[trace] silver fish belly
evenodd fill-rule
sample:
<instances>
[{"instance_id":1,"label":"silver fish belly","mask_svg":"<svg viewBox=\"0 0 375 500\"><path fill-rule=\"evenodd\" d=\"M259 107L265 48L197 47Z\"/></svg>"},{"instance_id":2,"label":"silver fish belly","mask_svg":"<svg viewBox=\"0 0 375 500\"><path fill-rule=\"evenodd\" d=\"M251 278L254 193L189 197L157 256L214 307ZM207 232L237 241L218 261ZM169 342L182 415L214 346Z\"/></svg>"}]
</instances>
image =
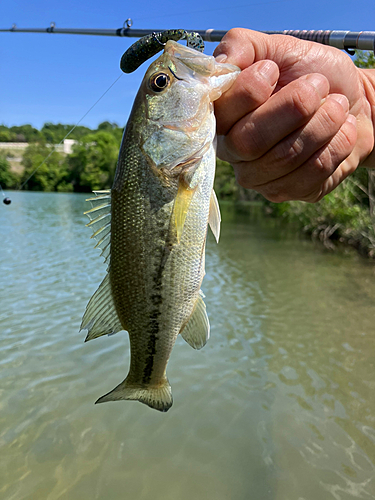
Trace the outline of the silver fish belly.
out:
<instances>
[{"instance_id":1,"label":"silver fish belly","mask_svg":"<svg viewBox=\"0 0 375 500\"><path fill-rule=\"evenodd\" d=\"M137 95L124 135L113 187L110 192L99 192L92 200L94 207L87 214L90 218L98 244L108 264L107 275L87 306L80 328L88 329L87 340L122 330L129 332L131 356L129 374L121 384L97 401L138 400L160 411L166 411L172 406L172 393L166 374L166 367L179 332L194 349L203 347L209 336L209 324L202 293L200 289L204 274L205 245L208 223L218 240L220 227L220 214L213 188L216 156L215 151L215 121L212 102L232 84L239 72L235 66L216 63L213 58L169 40L162 55L149 67Z\"/></svg>"}]
</instances>

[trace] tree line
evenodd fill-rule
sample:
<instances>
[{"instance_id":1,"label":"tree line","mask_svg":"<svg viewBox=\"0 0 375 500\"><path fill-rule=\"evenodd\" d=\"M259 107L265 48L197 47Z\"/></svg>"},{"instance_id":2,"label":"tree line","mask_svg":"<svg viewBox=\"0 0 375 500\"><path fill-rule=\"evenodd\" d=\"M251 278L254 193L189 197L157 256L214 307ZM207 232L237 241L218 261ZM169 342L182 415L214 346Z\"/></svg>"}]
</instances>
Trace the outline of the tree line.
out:
<instances>
[{"instance_id":1,"label":"tree line","mask_svg":"<svg viewBox=\"0 0 375 500\"><path fill-rule=\"evenodd\" d=\"M26 182L24 189L42 191L89 192L93 190L106 189L111 186L114 175L123 129L115 123L103 122L94 130L84 126L76 127L69 137L76 140L71 154L67 155L54 151L42 166L38 168L50 153L54 145L60 143L71 129L72 125L46 123L40 130L28 125L13 127L0 126L0 142L27 142L28 146L22 156L22 172L17 174L11 167L10 163L15 153L12 149L5 154L0 155L0 183L3 188L14 188ZM38 169L34 175L30 176L37 167Z\"/></svg>"}]
</instances>

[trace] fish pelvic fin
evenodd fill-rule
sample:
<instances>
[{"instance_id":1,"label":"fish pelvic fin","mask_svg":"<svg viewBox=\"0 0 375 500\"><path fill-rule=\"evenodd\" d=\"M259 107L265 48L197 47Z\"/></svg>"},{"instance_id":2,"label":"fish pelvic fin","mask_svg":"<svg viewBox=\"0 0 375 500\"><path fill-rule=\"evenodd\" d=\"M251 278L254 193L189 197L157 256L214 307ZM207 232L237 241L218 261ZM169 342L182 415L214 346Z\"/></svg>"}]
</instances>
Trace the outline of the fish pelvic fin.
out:
<instances>
[{"instance_id":1,"label":"fish pelvic fin","mask_svg":"<svg viewBox=\"0 0 375 500\"><path fill-rule=\"evenodd\" d=\"M80 330L87 329L88 333L86 337L85 342L106 334L111 335L116 333L124 329L117 314L112 296L109 275L108 273L97 290L91 298L87 306L81 323Z\"/></svg>"},{"instance_id":2,"label":"fish pelvic fin","mask_svg":"<svg viewBox=\"0 0 375 500\"><path fill-rule=\"evenodd\" d=\"M210 335L210 327L205 304L203 300L204 295L202 291L200 291L192 313L187 323L180 333L184 340L193 348L199 350L207 343Z\"/></svg>"},{"instance_id":3,"label":"fish pelvic fin","mask_svg":"<svg viewBox=\"0 0 375 500\"><path fill-rule=\"evenodd\" d=\"M109 393L99 398L95 403L95 404L113 401L126 400L136 400L147 405L148 406L161 412L167 412L173 403L173 399L170 385L167 378L164 378L161 384L156 386L138 384L131 383L126 379Z\"/></svg>"}]
</instances>

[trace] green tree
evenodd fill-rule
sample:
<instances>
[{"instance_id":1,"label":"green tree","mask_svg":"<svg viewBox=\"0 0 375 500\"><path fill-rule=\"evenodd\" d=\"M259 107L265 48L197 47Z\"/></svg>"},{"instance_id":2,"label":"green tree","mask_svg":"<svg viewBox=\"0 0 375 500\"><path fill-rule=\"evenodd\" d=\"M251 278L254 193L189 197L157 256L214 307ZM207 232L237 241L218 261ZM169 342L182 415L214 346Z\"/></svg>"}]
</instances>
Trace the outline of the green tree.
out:
<instances>
[{"instance_id":1,"label":"green tree","mask_svg":"<svg viewBox=\"0 0 375 500\"><path fill-rule=\"evenodd\" d=\"M88 192L94 190L109 188L112 184L118 156L119 143L113 135L108 132L101 131L84 136L80 142L73 147L73 153L67 158L67 162L70 173L69 178L73 185L75 191L83 191Z\"/></svg>"},{"instance_id":2,"label":"green tree","mask_svg":"<svg viewBox=\"0 0 375 500\"><path fill-rule=\"evenodd\" d=\"M41 129L41 133L45 139L48 144L59 144L74 127L74 130L69 134L69 138L72 139L78 140L80 139L89 133L92 132L90 128L83 126L76 126L69 124L54 124L50 122L46 122Z\"/></svg>"},{"instance_id":3,"label":"green tree","mask_svg":"<svg viewBox=\"0 0 375 500\"><path fill-rule=\"evenodd\" d=\"M29 124L19 126L13 126L9 128L9 132L11 133L13 141L22 142L30 142L28 143L37 142L43 140L41 132Z\"/></svg>"},{"instance_id":4,"label":"green tree","mask_svg":"<svg viewBox=\"0 0 375 500\"><path fill-rule=\"evenodd\" d=\"M86 135L93 132L90 128L83 126L77 126L69 136L69 138L77 140L79 140L85 136ZM69 130L71 130L71 126L69 124Z\"/></svg>"},{"instance_id":5,"label":"green tree","mask_svg":"<svg viewBox=\"0 0 375 500\"><path fill-rule=\"evenodd\" d=\"M118 124L114 122L105 121L101 123L98 126L97 130L100 131L105 131L110 132L115 129L120 127L118 125Z\"/></svg>"},{"instance_id":6,"label":"green tree","mask_svg":"<svg viewBox=\"0 0 375 500\"><path fill-rule=\"evenodd\" d=\"M45 140L49 144L57 144L65 137L69 130L69 125L55 124L48 122L42 126L41 132Z\"/></svg>"},{"instance_id":7,"label":"green tree","mask_svg":"<svg viewBox=\"0 0 375 500\"><path fill-rule=\"evenodd\" d=\"M1 185L3 189L8 188L13 188L16 186L18 178L16 174L13 172L11 170L10 164L4 156L0 156L0 185Z\"/></svg>"},{"instance_id":8,"label":"green tree","mask_svg":"<svg viewBox=\"0 0 375 500\"><path fill-rule=\"evenodd\" d=\"M43 191L59 191L59 185L67 186L65 190L72 190L68 185L68 172L66 163L64 157L55 151L51 154L43 165L43 162L52 150L46 146L38 144L31 144L25 151L22 162L25 168L22 178L22 182L27 181L26 185L28 190ZM37 168L36 173L32 172Z\"/></svg>"},{"instance_id":9,"label":"green tree","mask_svg":"<svg viewBox=\"0 0 375 500\"><path fill-rule=\"evenodd\" d=\"M373 52L372 51L368 51L356 50L355 53L355 57L354 62L357 67L370 69L375 67L375 57Z\"/></svg>"},{"instance_id":10,"label":"green tree","mask_svg":"<svg viewBox=\"0 0 375 500\"><path fill-rule=\"evenodd\" d=\"M104 131L110 133L115 137L118 142L121 142L121 140L123 133L123 128L119 127L118 123L105 121L98 125L98 131Z\"/></svg>"},{"instance_id":11,"label":"green tree","mask_svg":"<svg viewBox=\"0 0 375 500\"><path fill-rule=\"evenodd\" d=\"M10 131L6 129L0 129L0 142L11 142L12 139L10 138L12 137Z\"/></svg>"}]
</instances>

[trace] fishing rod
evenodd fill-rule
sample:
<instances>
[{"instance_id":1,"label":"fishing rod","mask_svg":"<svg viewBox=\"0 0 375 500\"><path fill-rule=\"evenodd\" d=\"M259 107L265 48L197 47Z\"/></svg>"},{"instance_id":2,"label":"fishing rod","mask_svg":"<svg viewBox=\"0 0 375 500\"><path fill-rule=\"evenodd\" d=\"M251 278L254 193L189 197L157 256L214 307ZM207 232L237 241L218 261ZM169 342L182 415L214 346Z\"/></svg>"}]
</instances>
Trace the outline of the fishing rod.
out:
<instances>
[{"instance_id":1,"label":"fishing rod","mask_svg":"<svg viewBox=\"0 0 375 500\"><path fill-rule=\"evenodd\" d=\"M331 30L285 30L281 31L259 31L262 33L272 35L279 34L292 36L301 39L311 41L341 49L346 50L350 55L354 54L353 50L370 50L375 52L375 31L359 31ZM122 27L117 29L91 29L69 28L57 28L53 21L48 28L18 28L15 23L10 29L0 29L0 32L27 33L41 33L58 34L81 35L106 36L139 38L164 30L136 29L132 28L133 22L129 17L124 23ZM211 42L220 42L228 30L222 30L208 29L206 30L192 30L200 35L204 41Z\"/></svg>"}]
</instances>

